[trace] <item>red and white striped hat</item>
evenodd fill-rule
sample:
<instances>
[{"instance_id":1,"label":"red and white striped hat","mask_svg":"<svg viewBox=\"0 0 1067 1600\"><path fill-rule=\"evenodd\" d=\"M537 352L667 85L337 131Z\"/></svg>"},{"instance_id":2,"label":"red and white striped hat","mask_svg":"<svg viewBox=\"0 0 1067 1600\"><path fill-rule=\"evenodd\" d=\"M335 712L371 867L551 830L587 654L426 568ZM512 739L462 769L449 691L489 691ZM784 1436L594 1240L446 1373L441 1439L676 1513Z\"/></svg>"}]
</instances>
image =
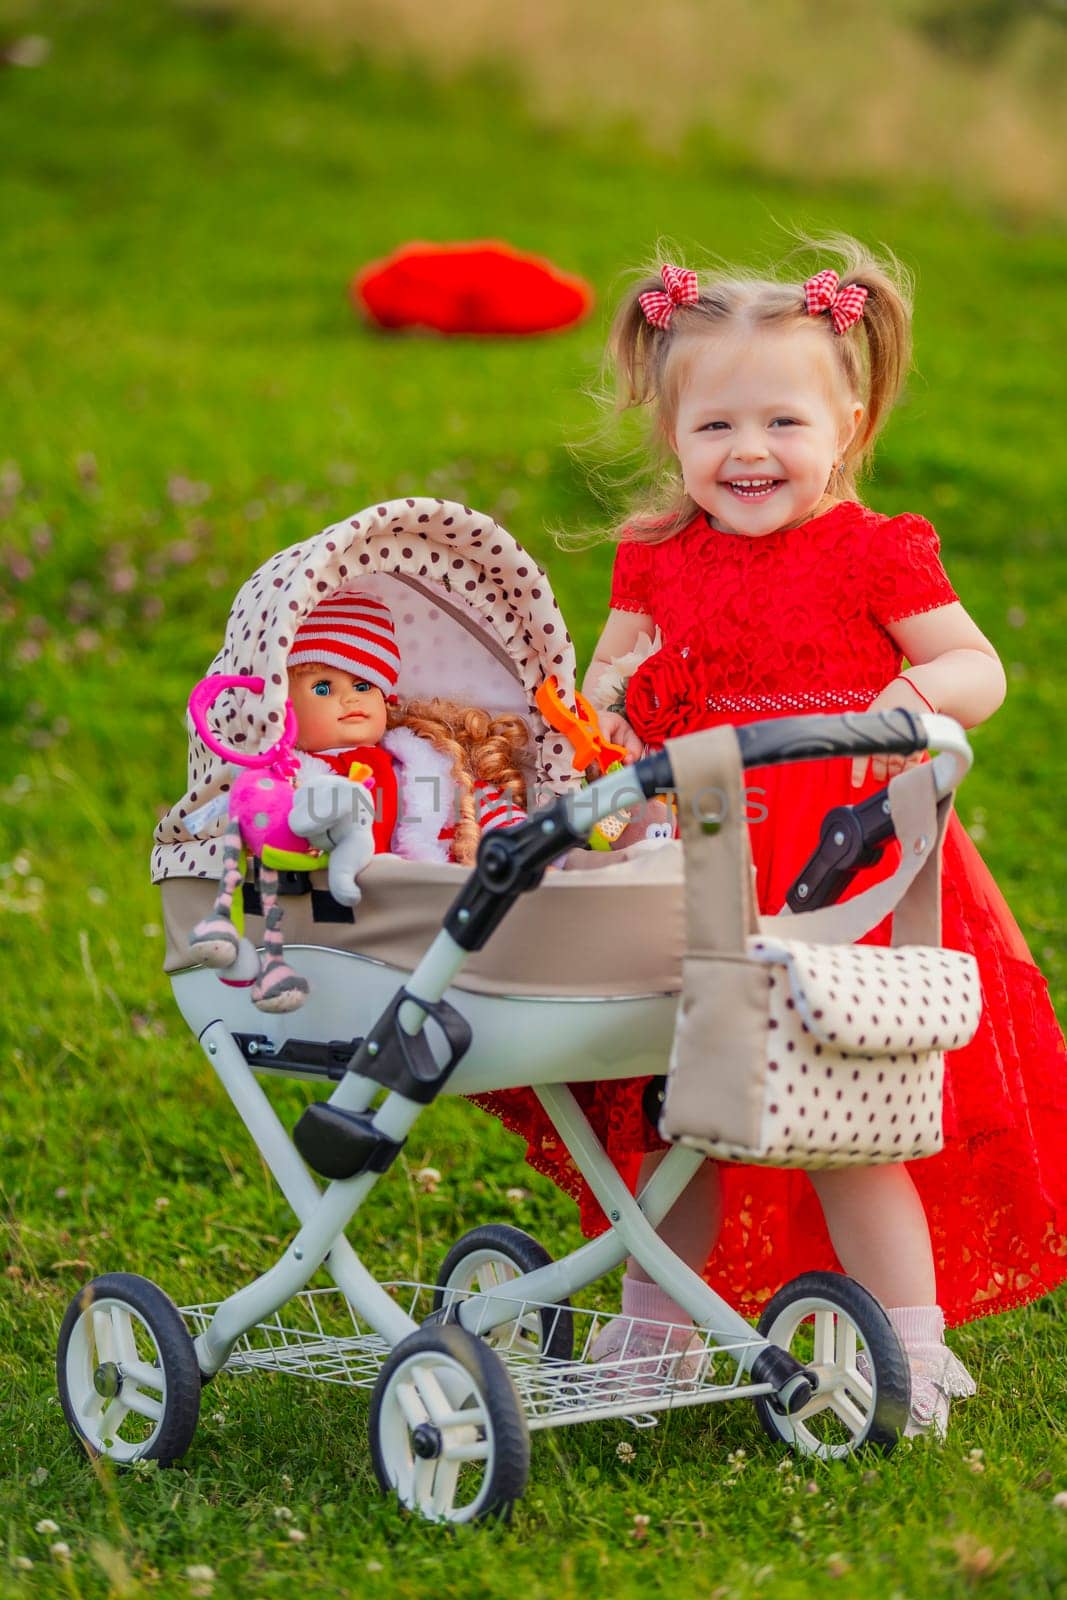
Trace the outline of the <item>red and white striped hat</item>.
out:
<instances>
[{"instance_id":1,"label":"red and white striped hat","mask_svg":"<svg viewBox=\"0 0 1067 1600\"><path fill-rule=\"evenodd\" d=\"M366 593L339 593L320 603L304 620L296 632L287 663L289 667L310 663L322 663L359 676L380 688L387 697L394 692L399 675L400 661L392 615L384 603Z\"/></svg>"}]
</instances>

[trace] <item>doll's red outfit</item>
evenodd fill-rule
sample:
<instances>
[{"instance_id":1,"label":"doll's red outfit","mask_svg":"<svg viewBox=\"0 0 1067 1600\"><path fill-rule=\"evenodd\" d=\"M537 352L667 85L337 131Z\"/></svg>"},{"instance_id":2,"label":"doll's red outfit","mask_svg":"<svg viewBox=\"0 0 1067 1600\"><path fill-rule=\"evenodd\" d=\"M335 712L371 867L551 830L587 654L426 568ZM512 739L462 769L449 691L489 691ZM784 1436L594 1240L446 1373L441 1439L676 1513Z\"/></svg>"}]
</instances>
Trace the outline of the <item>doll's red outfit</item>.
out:
<instances>
[{"instance_id":1,"label":"doll's red outfit","mask_svg":"<svg viewBox=\"0 0 1067 1600\"><path fill-rule=\"evenodd\" d=\"M664 648L634 675L626 704L637 731L648 743L698 728L792 714L864 710L901 669L902 656L886 628L895 621L949 604L957 598L939 560L937 535L925 519L909 515L887 518L849 501L795 528L752 539L713 530L703 515L659 545L624 540L616 557L611 606L648 616L660 630ZM950 1323L1026 1303L1067 1278L1067 1053L1043 977L976 847L954 814L946 833L943 862L943 942L976 955L982 979L985 1014L973 1043L946 1057L944 1151L909 1167L929 1217L938 1274L938 1299ZM813 1187L802 1172L726 1165L723 1228L704 1273L709 1284L747 1314L755 1315L781 1284L805 1269L838 1268ZM820 822L830 807L864 798L881 785L850 786L850 761L825 761L748 771L748 817L761 911L774 913L817 842ZM635 1182L641 1153L663 1147L642 1113L643 1078L574 1086L574 1091L623 1176ZM522 1089L480 1101L528 1139L528 1161L580 1200L584 1231L602 1232L606 1221L533 1095ZM894 868L894 851L887 850L882 862L859 875L848 893L858 893ZM888 943L888 923L864 942Z\"/></svg>"},{"instance_id":2,"label":"doll's red outfit","mask_svg":"<svg viewBox=\"0 0 1067 1600\"><path fill-rule=\"evenodd\" d=\"M327 770L347 777L353 764L369 765L374 785L374 818L372 829L375 853L394 853L411 860L453 861L458 809L451 757L437 750L428 740L403 726L388 731L379 744L319 751L301 756L301 778L305 780ZM526 813L508 794L484 780L474 780L472 787L479 830L486 831L524 820Z\"/></svg>"}]
</instances>

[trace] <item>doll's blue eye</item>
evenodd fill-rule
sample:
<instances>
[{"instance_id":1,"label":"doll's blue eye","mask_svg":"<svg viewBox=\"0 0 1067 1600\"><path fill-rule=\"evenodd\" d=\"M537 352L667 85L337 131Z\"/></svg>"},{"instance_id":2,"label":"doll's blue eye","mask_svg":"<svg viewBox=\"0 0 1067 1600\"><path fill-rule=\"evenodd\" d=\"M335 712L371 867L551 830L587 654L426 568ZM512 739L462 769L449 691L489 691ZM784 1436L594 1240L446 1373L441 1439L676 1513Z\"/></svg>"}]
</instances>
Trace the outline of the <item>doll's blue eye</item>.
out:
<instances>
[{"instance_id":1,"label":"doll's blue eye","mask_svg":"<svg viewBox=\"0 0 1067 1600\"><path fill-rule=\"evenodd\" d=\"M320 680L313 685L312 689L312 693L317 696L325 697L330 695L331 691L331 684L326 680Z\"/></svg>"},{"instance_id":2,"label":"doll's blue eye","mask_svg":"<svg viewBox=\"0 0 1067 1600\"><path fill-rule=\"evenodd\" d=\"M366 680L353 680L353 686L357 692L370 692L375 686Z\"/></svg>"}]
</instances>

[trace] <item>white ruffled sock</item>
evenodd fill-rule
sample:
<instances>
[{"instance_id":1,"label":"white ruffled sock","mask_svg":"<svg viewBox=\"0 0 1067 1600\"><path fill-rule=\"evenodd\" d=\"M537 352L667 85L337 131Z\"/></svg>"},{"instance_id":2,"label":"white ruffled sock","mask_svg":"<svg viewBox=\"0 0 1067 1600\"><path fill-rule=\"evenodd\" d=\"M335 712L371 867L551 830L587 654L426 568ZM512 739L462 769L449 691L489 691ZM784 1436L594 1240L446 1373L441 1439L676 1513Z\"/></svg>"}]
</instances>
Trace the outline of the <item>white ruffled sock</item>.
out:
<instances>
[{"instance_id":1,"label":"white ruffled sock","mask_svg":"<svg viewBox=\"0 0 1067 1600\"><path fill-rule=\"evenodd\" d=\"M891 1308L886 1312L907 1351L914 1345L937 1344L943 1342L945 1321L942 1309L936 1305Z\"/></svg>"},{"instance_id":2,"label":"white ruffled sock","mask_svg":"<svg viewBox=\"0 0 1067 1600\"><path fill-rule=\"evenodd\" d=\"M976 1392L975 1382L963 1364L944 1342L945 1319L941 1307L935 1306L889 1308L887 1314L902 1343L909 1360L912 1383L911 1417L905 1431L907 1437L933 1432L943 1439L947 1432L950 1401L971 1396Z\"/></svg>"},{"instance_id":3,"label":"white ruffled sock","mask_svg":"<svg viewBox=\"0 0 1067 1600\"><path fill-rule=\"evenodd\" d=\"M641 1280L625 1275L622 1282L622 1296L621 1309L622 1315L642 1322L682 1324L692 1327L692 1318L669 1294L654 1283Z\"/></svg>"},{"instance_id":4,"label":"white ruffled sock","mask_svg":"<svg viewBox=\"0 0 1067 1600\"><path fill-rule=\"evenodd\" d=\"M703 1336L696 1332L691 1317L659 1285L627 1276L623 1278L621 1312L599 1330L589 1350L589 1360L608 1372L621 1394L637 1399L659 1391L659 1385L666 1380L680 1385L698 1381L704 1356Z\"/></svg>"}]
</instances>

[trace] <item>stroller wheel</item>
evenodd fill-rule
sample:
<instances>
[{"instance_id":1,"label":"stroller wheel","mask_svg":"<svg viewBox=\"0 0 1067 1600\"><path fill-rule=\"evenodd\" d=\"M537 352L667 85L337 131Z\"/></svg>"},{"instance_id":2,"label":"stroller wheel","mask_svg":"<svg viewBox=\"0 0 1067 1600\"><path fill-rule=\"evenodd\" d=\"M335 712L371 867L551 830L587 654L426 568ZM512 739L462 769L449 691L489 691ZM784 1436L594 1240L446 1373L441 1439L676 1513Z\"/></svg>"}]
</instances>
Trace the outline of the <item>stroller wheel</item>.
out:
<instances>
[{"instance_id":1,"label":"stroller wheel","mask_svg":"<svg viewBox=\"0 0 1067 1600\"><path fill-rule=\"evenodd\" d=\"M762 1425L771 1438L794 1446L802 1454L830 1458L844 1457L867 1443L889 1453L907 1424L910 1399L910 1377L907 1359L896 1333L880 1303L856 1281L842 1274L810 1271L787 1284L769 1301L757 1329L769 1342L789 1352L819 1377L814 1397L788 1417L764 1396L754 1401Z\"/></svg>"},{"instance_id":2,"label":"stroller wheel","mask_svg":"<svg viewBox=\"0 0 1067 1600\"><path fill-rule=\"evenodd\" d=\"M369 1424L372 1463L382 1489L395 1491L402 1505L430 1520L460 1523L507 1515L526 1487L529 1464L529 1435L518 1394L504 1365L483 1341L457 1325L421 1328L398 1344L383 1365L372 1395Z\"/></svg>"},{"instance_id":3,"label":"stroller wheel","mask_svg":"<svg viewBox=\"0 0 1067 1600\"><path fill-rule=\"evenodd\" d=\"M177 1308L155 1284L137 1275L113 1272L94 1279L70 1302L60 1329L56 1365L60 1402L73 1435L92 1456L106 1456L120 1464L153 1459L166 1466L184 1454L191 1442L199 1417L201 1377L191 1337Z\"/></svg>"},{"instance_id":4,"label":"stroller wheel","mask_svg":"<svg viewBox=\"0 0 1067 1600\"><path fill-rule=\"evenodd\" d=\"M458 1294L487 1293L551 1263L553 1258L536 1240L522 1230L506 1224L488 1224L474 1228L460 1238L447 1255L438 1273L433 1299L434 1313L439 1313L449 1304L449 1290ZM566 1361L574 1357L574 1323L568 1299L556 1306L540 1305L524 1308L521 1315L484 1333L484 1340L494 1348L530 1357Z\"/></svg>"}]
</instances>

